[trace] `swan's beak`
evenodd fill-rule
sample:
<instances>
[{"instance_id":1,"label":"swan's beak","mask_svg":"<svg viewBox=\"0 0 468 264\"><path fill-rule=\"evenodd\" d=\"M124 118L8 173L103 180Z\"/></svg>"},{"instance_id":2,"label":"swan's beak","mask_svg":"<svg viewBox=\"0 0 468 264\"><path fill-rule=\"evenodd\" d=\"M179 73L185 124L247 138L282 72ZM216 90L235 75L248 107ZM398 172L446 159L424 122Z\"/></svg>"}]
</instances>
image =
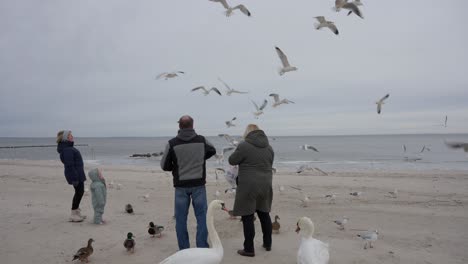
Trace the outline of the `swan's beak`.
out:
<instances>
[{"instance_id":1,"label":"swan's beak","mask_svg":"<svg viewBox=\"0 0 468 264\"><path fill-rule=\"evenodd\" d=\"M299 233L300 229L301 230L299 226L297 224L297 227L295 231L297 233Z\"/></svg>"},{"instance_id":2,"label":"swan's beak","mask_svg":"<svg viewBox=\"0 0 468 264\"><path fill-rule=\"evenodd\" d=\"M224 203L221 203L222 208L221 209L225 211L227 211L227 210Z\"/></svg>"}]
</instances>

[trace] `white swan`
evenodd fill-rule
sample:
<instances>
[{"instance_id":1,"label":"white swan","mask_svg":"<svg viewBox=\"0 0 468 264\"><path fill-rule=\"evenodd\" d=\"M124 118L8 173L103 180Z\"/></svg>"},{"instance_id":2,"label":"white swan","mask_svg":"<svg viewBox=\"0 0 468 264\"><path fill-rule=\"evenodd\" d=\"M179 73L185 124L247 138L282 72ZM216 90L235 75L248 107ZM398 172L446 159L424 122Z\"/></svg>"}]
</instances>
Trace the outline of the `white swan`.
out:
<instances>
[{"instance_id":1,"label":"white swan","mask_svg":"<svg viewBox=\"0 0 468 264\"><path fill-rule=\"evenodd\" d=\"M301 243L298 250L297 257L297 264L327 264L329 261L329 246L321 241L313 238L312 236L314 232L314 225L312 221L307 217L302 217L298 220L297 225L296 232L302 231L301 234L302 236Z\"/></svg>"},{"instance_id":2,"label":"white swan","mask_svg":"<svg viewBox=\"0 0 468 264\"><path fill-rule=\"evenodd\" d=\"M206 222L208 229L209 234L209 238L212 243L211 248L192 248L181 250L172 255L160 262L160 264L183 264L187 263L194 264L218 264L222 262L223 256L223 248L218 234L215 229L214 224L213 209L219 209L226 210L225 206L223 201L219 200L213 200L208 207Z\"/></svg>"}]
</instances>

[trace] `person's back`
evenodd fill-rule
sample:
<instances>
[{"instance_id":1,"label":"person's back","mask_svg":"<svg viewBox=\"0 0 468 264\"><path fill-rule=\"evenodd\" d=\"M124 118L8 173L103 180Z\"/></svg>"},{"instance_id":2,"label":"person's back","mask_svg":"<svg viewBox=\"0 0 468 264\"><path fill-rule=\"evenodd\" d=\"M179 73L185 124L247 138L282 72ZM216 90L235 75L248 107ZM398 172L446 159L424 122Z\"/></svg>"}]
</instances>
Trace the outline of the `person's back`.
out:
<instances>
[{"instance_id":1,"label":"person's back","mask_svg":"<svg viewBox=\"0 0 468 264\"><path fill-rule=\"evenodd\" d=\"M166 171L172 171L173 179L173 184L175 188L175 207L176 229L179 249L189 248L190 246L187 228L187 218L191 199L193 205L195 214L197 221L197 230L196 241L197 247L209 247L207 239L208 235L206 224L207 201L205 185L206 181L206 160L217 153L215 149L203 136L197 135L193 127L193 119L189 116L182 116L179 120L179 130L177 136L168 141L160 164L162 169Z\"/></svg>"},{"instance_id":2,"label":"person's back","mask_svg":"<svg viewBox=\"0 0 468 264\"><path fill-rule=\"evenodd\" d=\"M271 251L272 239L271 241L272 226L270 214L273 195L272 184L272 168L274 157L274 153L272 148L269 144L268 139L264 132L258 128L256 124L249 124L246 129L244 136L245 141L241 142L229 158L229 165L239 165L239 174L238 172L236 195L234 204L233 215L242 217L244 236L244 249L238 251L238 254L251 257L255 256L254 243L255 230L254 223L254 212L258 215L261 223L263 235L263 246L267 251Z\"/></svg>"}]
</instances>

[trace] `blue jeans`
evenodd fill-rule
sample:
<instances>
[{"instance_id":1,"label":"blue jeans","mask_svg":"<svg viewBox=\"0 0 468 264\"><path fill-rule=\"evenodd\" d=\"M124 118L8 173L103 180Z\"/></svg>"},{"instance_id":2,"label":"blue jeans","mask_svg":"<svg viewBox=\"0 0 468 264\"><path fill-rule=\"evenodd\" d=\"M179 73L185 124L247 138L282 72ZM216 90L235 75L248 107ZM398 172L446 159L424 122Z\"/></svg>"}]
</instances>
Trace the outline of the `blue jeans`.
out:
<instances>
[{"instance_id":1,"label":"blue jeans","mask_svg":"<svg viewBox=\"0 0 468 264\"><path fill-rule=\"evenodd\" d=\"M198 248L209 248L208 239L208 232L206 224L207 205L206 190L205 186L198 186L196 187L175 187L175 209L176 227L176 231L179 249L182 250L190 247L189 237L187 229L187 218L190 205L190 201L191 199L197 223L196 244Z\"/></svg>"}]
</instances>

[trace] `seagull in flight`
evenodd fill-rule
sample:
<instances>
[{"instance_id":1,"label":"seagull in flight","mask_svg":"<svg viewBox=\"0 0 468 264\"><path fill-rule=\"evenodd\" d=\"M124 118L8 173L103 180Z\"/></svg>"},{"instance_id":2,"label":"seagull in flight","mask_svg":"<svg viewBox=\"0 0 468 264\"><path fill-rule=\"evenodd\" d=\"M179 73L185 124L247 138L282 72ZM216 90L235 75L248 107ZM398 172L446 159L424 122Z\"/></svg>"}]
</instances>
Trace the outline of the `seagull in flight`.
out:
<instances>
[{"instance_id":1,"label":"seagull in flight","mask_svg":"<svg viewBox=\"0 0 468 264\"><path fill-rule=\"evenodd\" d=\"M219 82L220 80L226 88L227 89L226 94L228 96L229 96L233 93L243 94L247 94L249 92L244 92L233 89L228 86L224 81L219 78L218 77Z\"/></svg>"},{"instance_id":2,"label":"seagull in flight","mask_svg":"<svg viewBox=\"0 0 468 264\"><path fill-rule=\"evenodd\" d=\"M380 114L381 112L382 105L384 104L384 100L386 100L389 96L389 94L387 94L378 101L376 102L377 106L377 113Z\"/></svg>"},{"instance_id":3,"label":"seagull in flight","mask_svg":"<svg viewBox=\"0 0 468 264\"><path fill-rule=\"evenodd\" d=\"M403 145L403 149L405 153L406 151L406 145Z\"/></svg>"},{"instance_id":4,"label":"seagull in flight","mask_svg":"<svg viewBox=\"0 0 468 264\"><path fill-rule=\"evenodd\" d=\"M307 151L308 150L312 150L316 152L319 152L318 149L310 145L306 144L299 146L301 150L302 149Z\"/></svg>"},{"instance_id":5,"label":"seagull in flight","mask_svg":"<svg viewBox=\"0 0 468 264\"><path fill-rule=\"evenodd\" d=\"M446 114L444 126L447 127L448 116Z\"/></svg>"},{"instance_id":6,"label":"seagull in flight","mask_svg":"<svg viewBox=\"0 0 468 264\"><path fill-rule=\"evenodd\" d=\"M468 143L458 142L445 142L445 143L448 147L456 149L461 148L463 148L465 152L468 152Z\"/></svg>"},{"instance_id":7,"label":"seagull in flight","mask_svg":"<svg viewBox=\"0 0 468 264\"><path fill-rule=\"evenodd\" d=\"M230 151L234 150L234 147L232 146L226 146L228 147L223 147L221 153L219 154L215 154L215 158L217 159L218 164L220 164L224 162L225 153L229 152Z\"/></svg>"},{"instance_id":8,"label":"seagull in flight","mask_svg":"<svg viewBox=\"0 0 468 264\"><path fill-rule=\"evenodd\" d=\"M235 125L233 121L236 120L236 117L233 117L232 120L228 121L225 121L225 123L227 127L227 128L234 127Z\"/></svg>"},{"instance_id":9,"label":"seagull in flight","mask_svg":"<svg viewBox=\"0 0 468 264\"><path fill-rule=\"evenodd\" d=\"M274 103L273 101L272 107L276 107L282 104L285 104L294 103L294 102L287 99L284 99L280 100L279 95L275 93L272 93L268 95L271 96L274 98Z\"/></svg>"},{"instance_id":10,"label":"seagull in flight","mask_svg":"<svg viewBox=\"0 0 468 264\"><path fill-rule=\"evenodd\" d=\"M352 14L350 13L354 13L358 16L362 18L364 18L363 17L362 13L358 7L359 6L363 4L359 1L349 2L346 0L335 0L335 6L336 7L332 8L338 12L342 9L341 8L349 10L348 15Z\"/></svg>"},{"instance_id":11,"label":"seagull in flight","mask_svg":"<svg viewBox=\"0 0 468 264\"><path fill-rule=\"evenodd\" d=\"M203 86L198 86L200 87L196 87L191 90L192 92L197 90L201 90L206 97L210 92L210 91L214 91L215 92L221 96L222 95L220 91L215 87L212 87L212 88L208 90Z\"/></svg>"},{"instance_id":12,"label":"seagull in flight","mask_svg":"<svg viewBox=\"0 0 468 264\"><path fill-rule=\"evenodd\" d=\"M222 137L224 137L229 144L233 146L237 146L239 143L240 142L236 140L229 135L227 134L220 134L217 136Z\"/></svg>"},{"instance_id":13,"label":"seagull in flight","mask_svg":"<svg viewBox=\"0 0 468 264\"><path fill-rule=\"evenodd\" d=\"M318 30L325 27L329 28L334 34L338 35L339 33L337 28L334 23L335 22L327 21L324 16L316 16L318 17L314 17L318 20L319 23L315 24L317 30Z\"/></svg>"},{"instance_id":14,"label":"seagull in flight","mask_svg":"<svg viewBox=\"0 0 468 264\"><path fill-rule=\"evenodd\" d=\"M260 107L258 107L258 106L253 100L252 102L254 105L256 109L256 112L253 112L254 115L257 120L259 116L264 113L263 111L266 106L268 102L266 99L265 99Z\"/></svg>"},{"instance_id":15,"label":"seagull in flight","mask_svg":"<svg viewBox=\"0 0 468 264\"><path fill-rule=\"evenodd\" d=\"M420 152L421 153L425 151L425 150L430 151L430 148L429 148L424 145Z\"/></svg>"},{"instance_id":16,"label":"seagull in flight","mask_svg":"<svg viewBox=\"0 0 468 264\"><path fill-rule=\"evenodd\" d=\"M242 4L240 4L234 7L231 7L228 5L226 0L209 0L213 2L217 2L221 3L226 10L226 12L225 13L227 17L231 16L233 11L238 8L241 12L250 17L251 15L250 11Z\"/></svg>"},{"instance_id":17,"label":"seagull in flight","mask_svg":"<svg viewBox=\"0 0 468 264\"><path fill-rule=\"evenodd\" d=\"M284 73L292 71L296 71L297 69L296 67L290 66L288 59L284 53L282 52L280 48L276 47L275 48L277 53L280 59L282 64L282 68L279 69L279 74L281 77Z\"/></svg>"},{"instance_id":18,"label":"seagull in flight","mask_svg":"<svg viewBox=\"0 0 468 264\"><path fill-rule=\"evenodd\" d=\"M177 71L173 72L164 72L156 76L156 79L160 79L160 78L164 77L165 80L167 80L171 78L174 78L180 76L177 74L185 74L185 72L181 71Z\"/></svg>"}]
</instances>

